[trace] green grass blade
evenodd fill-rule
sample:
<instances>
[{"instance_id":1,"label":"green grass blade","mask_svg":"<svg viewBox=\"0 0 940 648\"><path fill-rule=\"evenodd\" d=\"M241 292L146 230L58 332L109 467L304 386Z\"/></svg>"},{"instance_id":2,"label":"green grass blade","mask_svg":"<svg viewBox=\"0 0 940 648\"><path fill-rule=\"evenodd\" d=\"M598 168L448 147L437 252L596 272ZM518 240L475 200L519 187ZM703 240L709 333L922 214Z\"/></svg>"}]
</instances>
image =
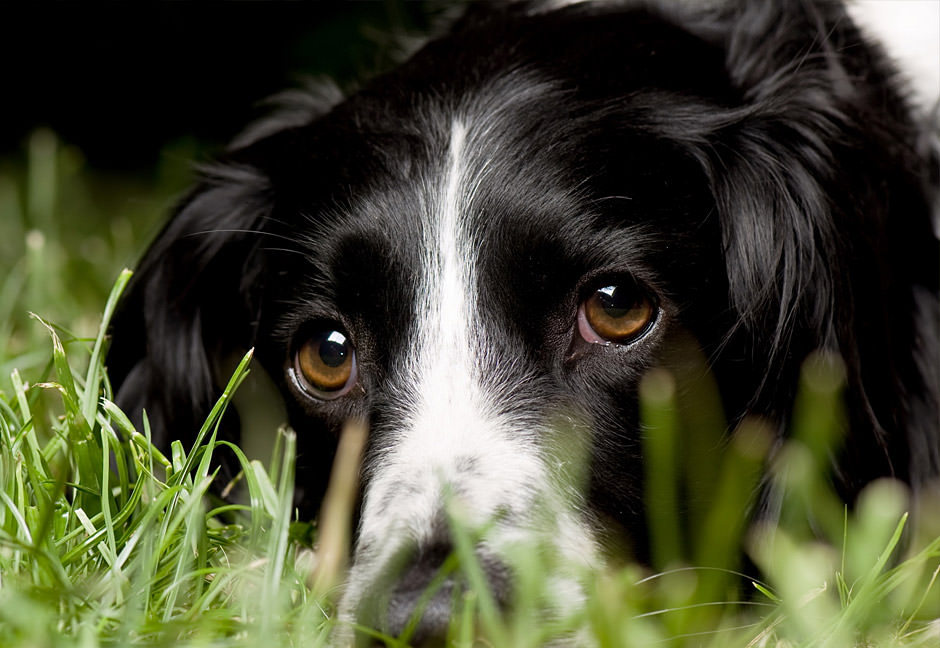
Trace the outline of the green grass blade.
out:
<instances>
[{"instance_id":1,"label":"green grass blade","mask_svg":"<svg viewBox=\"0 0 940 648\"><path fill-rule=\"evenodd\" d=\"M85 419L90 427L93 427L96 414L99 389L103 374L102 355L109 325L118 302L124 290L132 275L130 270L124 269L116 281L108 298L101 321L89 364L82 401L82 411Z\"/></svg>"}]
</instances>

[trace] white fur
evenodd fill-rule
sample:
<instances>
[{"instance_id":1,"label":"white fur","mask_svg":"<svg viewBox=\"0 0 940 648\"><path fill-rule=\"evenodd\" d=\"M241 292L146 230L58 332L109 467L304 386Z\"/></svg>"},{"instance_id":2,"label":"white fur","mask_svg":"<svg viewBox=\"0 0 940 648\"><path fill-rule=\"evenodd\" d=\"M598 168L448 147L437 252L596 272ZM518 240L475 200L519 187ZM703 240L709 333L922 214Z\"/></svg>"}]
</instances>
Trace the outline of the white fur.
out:
<instances>
[{"instance_id":1,"label":"white fur","mask_svg":"<svg viewBox=\"0 0 940 648\"><path fill-rule=\"evenodd\" d=\"M927 110L935 109L940 99L940 0L856 0L848 4L849 11L855 21L868 33L880 40L891 57L895 60L910 83L914 101L919 108Z\"/></svg>"},{"instance_id":2,"label":"white fur","mask_svg":"<svg viewBox=\"0 0 940 648\"><path fill-rule=\"evenodd\" d=\"M532 541L534 528L548 533L559 554L582 564L594 562L596 544L579 515L580 501L563 461L549 458L551 454L535 440L551 436L507 415L499 415L493 404L499 397L501 378L485 375L487 343L477 307L477 287L469 219L473 193L485 174L487 164L478 147L468 150L473 121L455 118L450 129L447 159L442 162L437 194L427 195L426 253L416 313L419 323L418 337L405 372L415 389L401 430L395 430L374 470L364 496L359 547L369 547L356 553L342 608L349 615L399 549L407 543L424 544L440 540L441 522L446 519L445 492L452 496L452 510L458 510L466 525L479 526L497 521L485 544L500 555L506 547L519 541ZM558 584L569 605L578 598L575 579L561 576ZM547 508L555 524L546 526L543 514ZM496 520L503 513L510 515L506 523ZM472 464L472 470L462 469L461 464Z\"/></svg>"},{"instance_id":3,"label":"white fur","mask_svg":"<svg viewBox=\"0 0 940 648\"><path fill-rule=\"evenodd\" d=\"M440 195L428 197L433 212L428 215L426 255L420 294L425 302L416 304L420 320L418 342L408 364L418 400L407 414L406 422L376 469L365 496L360 536L363 543L382 545L382 551L376 556L359 556L350 581L350 596L355 599L357 582L368 583L373 569L381 569L403 542L428 542L443 514L443 490L446 486L458 497L466 498L479 523L502 506L524 507L531 494L528 484L542 481L541 466L532 452L527 456L489 409L475 360L480 345L471 328L477 316L473 284L473 255L467 240L464 224L466 163L464 153L466 126L455 120L451 130L448 154L440 184ZM479 463L477 472L488 475L482 482L460 477L455 463L465 457ZM388 494L405 485L407 496L396 498L394 508L387 508Z\"/></svg>"}]
</instances>

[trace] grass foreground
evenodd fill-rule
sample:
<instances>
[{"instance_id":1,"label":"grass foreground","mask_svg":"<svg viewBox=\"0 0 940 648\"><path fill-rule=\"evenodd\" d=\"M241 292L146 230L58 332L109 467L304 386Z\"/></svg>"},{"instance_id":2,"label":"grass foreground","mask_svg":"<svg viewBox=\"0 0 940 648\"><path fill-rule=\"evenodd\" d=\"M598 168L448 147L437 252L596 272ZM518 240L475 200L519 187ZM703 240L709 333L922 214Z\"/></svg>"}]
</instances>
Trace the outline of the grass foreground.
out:
<instances>
[{"instance_id":1,"label":"grass foreground","mask_svg":"<svg viewBox=\"0 0 940 648\"><path fill-rule=\"evenodd\" d=\"M11 393L0 394L0 644L10 648L50 646L327 646L334 620L334 590L315 587L317 554L301 541L312 529L291 514L294 441L291 430L282 430L270 466L249 460L236 448L247 493L244 504L222 502L210 494L213 454L223 442L217 441L214 429L249 368L250 355L241 363L191 449L176 443L167 457L151 444L149 427L139 431L115 405L102 362L106 324L128 275L123 274L109 300L97 338L81 340L36 317L36 326L45 327L51 346L47 380L28 385L14 370ZM467 590L453 629L453 645L540 646L565 637L599 646L936 646L940 635L940 599L936 582L940 567L940 539L925 531L939 522L937 510L919 515L921 531L907 529L908 498L901 485L882 481L867 488L851 515L837 502L818 476L814 451L797 433L769 467L786 494L780 525L736 530L740 477L761 460L757 432L741 429L724 455L721 474L738 476L716 485L716 502L695 531L695 547L744 546L761 573L760 581L742 576L722 557L695 549L691 561L681 549L656 559L664 567L659 572L633 565L585 575L587 602L545 623L540 605L550 597L539 552L521 551L514 565L520 585L514 612L505 618L487 613L490 594L474 575L472 551L457 550L448 565L466 575ZM807 367L802 402L832 408L839 375L822 362ZM646 416L664 418L671 392L652 383L644 388ZM670 538L655 534L676 533L678 520L650 520L655 547L669 546ZM803 423L826 419L817 412ZM381 638L391 645L407 645L392 638ZM818 521L811 533L806 519Z\"/></svg>"},{"instance_id":2,"label":"grass foreground","mask_svg":"<svg viewBox=\"0 0 940 648\"><path fill-rule=\"evenodd\" d=\"M104 364L107 322L129 275L119 277L100 316L87 304L104 299L114 265L131 256L134 218L104 226L100 214L115 211L98 203L75 154L44 130L30 139L26 172L0 175L0 261L16 259L0 276L0 617L0 645L4 648L95 648L108 646L243 647L326 646L335 625L345 514L339 497L320 527L295 517L292 507L294 437L289 429L279 430L272 458L259 462L216 438L216 426L251 367L250 355L239 366L192 448L174 444L167 455L152 445L147 424L138 430L115 404ZM940 641L940 495L923 492L916 503L900 484L874 482L850 511L833 495L824 476L828 446L838 438L841 371L831 359L813 358L806 367L790 440L770 457L767 436L759 421L746 421L729 439L712 437L707 462L685 438L674 375L651 373L641 391L646 440L648 491L657 494L649 521L653 566L622 565L579 575L587 597L582 604L559 605L547 579L549 556L538 547L523 547L510 558L518 586L512 613L500 616L474 562L471 531L454 524L456 549L443 568L463 575L466 585L451 631L451 646L535 647L565 641L602 648L661 645L717 648L885 646L936 648ZM780 497L779 525L748 525L745 515L762 474L768 475ZM233 451L241 462L240 499L226 502L215 496L213 455ZM680 514L684 494L707 485L709 505L692 515ZM162 211L164 194L152 194L150 204L122 201L149 213ZM390 646L407 646L407 640L361 630ZM78 238L68 236L78 222L87 230ZM51 320L26 315L25 303ZM78 284L97 286L90 297ZM711 416L715 435L725 433ZM697 422L710 419L696 409Z\"/></svg>"}]
</instances>

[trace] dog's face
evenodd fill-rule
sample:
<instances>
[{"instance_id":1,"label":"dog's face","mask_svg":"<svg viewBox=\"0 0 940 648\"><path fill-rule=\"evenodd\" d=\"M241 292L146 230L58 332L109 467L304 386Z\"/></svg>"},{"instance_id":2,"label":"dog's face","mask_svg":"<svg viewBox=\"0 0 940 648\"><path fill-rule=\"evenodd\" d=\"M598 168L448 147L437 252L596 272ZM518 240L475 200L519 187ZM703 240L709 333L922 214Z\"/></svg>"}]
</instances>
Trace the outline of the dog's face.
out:
<instances>
[{"instance_id":1,"label":"dog's face","mask_svg":"<svg viewBox=\"0 0 940 648\"><path fill-rule=\"evenodd\" d=\"M207 175L151 249L116 324L110 365L126 408L146 407L156 430L194 430L216 395L224 356L251 347L279 390L298 438L298 505L306 515L317 512L344 421L362 417L369 426L352 569L343 605L347 613L397 632L451 546L448 506L489 530L476 551L500 601L509 601L512 588L505 547L522 538L541 538L566 561L591 564L615 546L646 558L643 436L636 393L643 374L691 347L709 362L730 422L758 413L784 429L801 360L818 346L843 353L854 417L839 474L846 495L879 474L919 478L936 469L936 450L908 475L908 447L929 442L916 420L929 397L905 406L900 395L928 392L916 363L914 312L934 307L917 301L918 284L935 295L936 248L929 226L929 209L902 106L869 49L852 50L857 61L836 58L839 42L861 40L836 7L804 14L754 7L681 20L638 9L579 7L541 13L519 7L474 10L449 34L348 99L300 103L254 131ZM446 620L447 588L420 631L431 636ZM854 66L870 66L870 86L852 86Z\"/></svg>"},{"instance_id":2,"label":"dog's face","mask_svg":"<svg viewBox=\"0 0 940 648\"><path fill-rule=\"evenodd\" d=\"M678 149L627 129L602 126L607 142L594 141L599 115L576 116L577 100L545 82L510 74L489 79L453 107L436 101L394 115L397 106L382 105L380 119L350 153L331 154L329 163L358 172L341 183L329 170L291 165L292 172L349 191L338 200L311 194L298 185L299 254L271 253L264 265L289 264L285 274L296 279L275 288L265 329L279 334L258 342L259 355L283 375L282 388L296 411L292 420L328 436L350 415L369 419L371 436L363 471L364 490L355 566L347 599L356 600L403 550L434 551L428 559L439 560L450 551L444 492L464 502L474 524L493 524L490 543L536 530L556 540L567 557L592 558L598 530L643 528L642 465L636 394L638 381L689 319L701 338L714 338L729 307L717 226L707 223L712 204L704 177ZM529 89L520 97L509 91L522 83ZM695 295L707 306L695 318ZM311 131L329 133L330 118ZM342 110L359 110L355 100ZM497 566L497 557L480 556Z\"/></svg>"}]
</instances>

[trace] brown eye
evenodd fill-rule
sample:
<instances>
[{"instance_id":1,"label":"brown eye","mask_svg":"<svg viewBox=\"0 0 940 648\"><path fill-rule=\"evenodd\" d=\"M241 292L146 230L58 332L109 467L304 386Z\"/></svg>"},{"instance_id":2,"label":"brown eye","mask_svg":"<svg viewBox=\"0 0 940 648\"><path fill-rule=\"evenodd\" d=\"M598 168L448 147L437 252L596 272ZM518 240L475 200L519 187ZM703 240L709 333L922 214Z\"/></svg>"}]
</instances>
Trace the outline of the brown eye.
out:
<instances>
[{"instance_id":1,"label":"brown eye","mask_svg":"<svg viewBox=\"0 0 940 648\"><path fill-rule=\"evenodd\" d=\"M295 358L295 370L305 390L320 398L335 398L344 394L356 383L356 368L354 348L346 335L338 330L324 330L306 341L297 352Z\"/></svg>"},{"instance_id":2,"label":"brown eye","mask_svg":"<svg viewBox=\"0 0 940 648\"><path fill-rule=\"evenodd\" d=\"M580 334L586 342L603 344L610 343L627 344L637 339L648 331L655 317L656 309L647 295L630 281L617 285L609 285L598 289L581 303L578 313L578 325Z\"/></svg>"}]
</instances>

